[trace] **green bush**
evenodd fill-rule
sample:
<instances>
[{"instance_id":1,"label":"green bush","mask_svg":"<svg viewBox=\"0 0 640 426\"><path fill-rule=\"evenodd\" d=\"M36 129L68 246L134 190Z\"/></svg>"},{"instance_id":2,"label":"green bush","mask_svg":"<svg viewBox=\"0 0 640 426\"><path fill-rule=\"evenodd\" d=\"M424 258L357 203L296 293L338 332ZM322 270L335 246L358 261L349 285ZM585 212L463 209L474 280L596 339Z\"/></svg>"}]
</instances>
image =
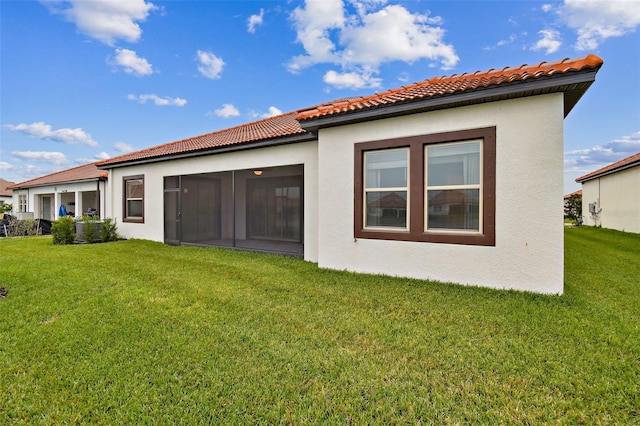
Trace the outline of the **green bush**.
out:
<instances>
[{"instance_id":1,"label":"green bush","mask_svg":"<svg viewBox=\"0 0 640 426\"><path fill-rule=\"evenodd\" d=\"M101 238L103 242L116 241L120 238L117 233L117 226L115 220L109 218L105 218L102 223L100 234L101 234Z\"/></svg>"},{"instance_id":2,"label":"green bush","mask_svg":"<svg viewBox=\"0 0 640 426\"><path fill-rule=\"evenodd\" d=\"M52 222L52 226L51 230L54 244L70 244L74 243L76 237L75 232L75 222L72 217L68 216L64 216Z\"/></svg>"},{"instance_id":3,"label":"green bush","mask_svg":"<svg viewBox=\"0 0 640 426\"><path fill-rule=\"evenodd\" d=\"M97 218L87 217L83 217L82 221L84 224L82 234L83 240L88 243L95 242L98 238L100 231L98 228Z\"/></svg>"}]
</instances>

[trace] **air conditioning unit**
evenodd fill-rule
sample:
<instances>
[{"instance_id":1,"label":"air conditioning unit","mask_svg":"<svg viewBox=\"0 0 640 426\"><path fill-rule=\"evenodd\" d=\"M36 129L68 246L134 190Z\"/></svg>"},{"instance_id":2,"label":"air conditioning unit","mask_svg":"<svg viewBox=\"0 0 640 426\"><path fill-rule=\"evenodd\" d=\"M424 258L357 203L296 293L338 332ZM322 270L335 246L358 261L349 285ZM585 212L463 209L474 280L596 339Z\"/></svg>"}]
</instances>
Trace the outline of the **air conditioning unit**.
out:
<instances>
[{"instance_id":1,"label":"air conditioning unit","mask_svg":"<svg viewBox=\"0 0 640 426\"><path fill-rule=\"evenodd\" d=\"M597 213L596 208L597 205L594 201L593 203L589 203L588 208L589 206L589 213L593 215Z\"/></svg>"}]
</instances>

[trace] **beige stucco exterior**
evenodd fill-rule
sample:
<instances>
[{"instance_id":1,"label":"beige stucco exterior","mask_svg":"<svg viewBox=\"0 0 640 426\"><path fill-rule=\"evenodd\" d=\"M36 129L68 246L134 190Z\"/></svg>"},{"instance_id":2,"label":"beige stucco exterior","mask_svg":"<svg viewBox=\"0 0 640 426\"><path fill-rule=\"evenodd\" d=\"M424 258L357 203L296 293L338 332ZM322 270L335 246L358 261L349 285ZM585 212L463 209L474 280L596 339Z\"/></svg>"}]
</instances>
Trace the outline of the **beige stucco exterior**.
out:
<instances>
[{"instance_id":1,"label":"beige stucco exterior","mask_svg":"<svg viewBox=\"0 0 640 426\"><path fill-rule=\"evenodd\" d=\"M319 130L318 261L320 267L361 272L420 278L497 288L514 289L556 294L563 293L563 94L553 94L417 114ZM485 127L496 126L496 243L493 247L417 242L354 239L353 225L354 209L354 143Z\"/></svg>"},{"instance_id":2,"label":"beige stucco exterior","mask_svg":"<svg viewBox=\"0 0 640 426\"><path fill-rule=\"evenodd\" d=\"M582 208L584 224L590 226L600 226L628 232L640 233L640 166L637 166L583 182ZM596 204L596 214L590 213L589 206L592 202Z\"/></svg>"}]
</instances>

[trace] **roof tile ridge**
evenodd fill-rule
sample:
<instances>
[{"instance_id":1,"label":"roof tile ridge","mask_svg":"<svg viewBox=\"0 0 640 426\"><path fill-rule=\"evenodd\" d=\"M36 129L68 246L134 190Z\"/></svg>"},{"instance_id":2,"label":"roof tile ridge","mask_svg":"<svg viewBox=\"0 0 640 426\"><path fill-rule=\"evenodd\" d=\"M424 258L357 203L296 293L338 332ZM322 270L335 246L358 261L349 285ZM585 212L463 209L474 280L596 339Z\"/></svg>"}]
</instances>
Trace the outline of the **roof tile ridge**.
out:
<instances>
[{"instance_id":1,"label":"roof tile ridge","mask_svg":"<svg viewBox=\"0 0 640 426\"><path fill-rule=\"evenodd\" d=\"M41 180L63 173L69 172L80 168L85 167L92 165L96 166L97 170L103 170L98 168L98 163L105 160L99 160L94 162L88 163L65 169L54 172L41 176L13 184L12 187L16 187L36 181Z\"/></svg>"},{"instance_id":2,"label":"roof tile ridge","mask_svg":"<svg viewBox=\"0 0 640 426\"><path fill-rule=\"evenodd\" d=\"M125 158L130 156L133 154L142 154L148 152L160 150L164 148L184 143L198 139L231 132L241 128L247 128L253 125L257 125L259 123L297 113L297 111L293 111L291 112L284 113L243 124L202 134L164 143L159 145L156 145L131 152L107 159L98 161L98 165L111 163L116 161L120 158Z\"/></svg>"}]
</instances>

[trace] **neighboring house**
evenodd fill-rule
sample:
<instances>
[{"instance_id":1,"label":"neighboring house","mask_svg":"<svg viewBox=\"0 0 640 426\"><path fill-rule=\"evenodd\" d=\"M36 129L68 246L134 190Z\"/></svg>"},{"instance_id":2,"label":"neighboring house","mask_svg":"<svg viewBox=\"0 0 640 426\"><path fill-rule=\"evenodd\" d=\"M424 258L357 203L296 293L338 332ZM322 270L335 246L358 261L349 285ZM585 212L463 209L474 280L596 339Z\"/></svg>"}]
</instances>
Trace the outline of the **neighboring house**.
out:
<instances>
[{"instance_id":1,"label":"neighboring house","mask_svg":"<svg viewBox=\"0 0 640 426\"><path fill-rule=\"evenodd\" d=\"M101 217L105 211L106 203L106 195L105 191L108 173L98 168L95 163L91 163L15 184L10 187L13 191L13 213L19 217L32 217L37 219L54 220L58 218L61 211L60 207L63 206L68 215L80 216L91 208L95 208Z\"/></svg>"},{"instance_id":2,"label":"neighboring house","mask_svg":"<svg viewBox=\"0 0 640 426\"><path fill-rule=\"evenodd\" d=\"M0 206L1 206L5 204L11 204L12 202L12 190L8 188L15 182L11 182L4 179L0 178Z\"/></svg>"},{"instance_id":3,"label":"neighboring house","mask_svg":"<svg viewBox=\"0 0 640 426\"><path fill-rule=\"evenodd\" d=\"M576 182L581 183L583 192L582 203L582 211L585 225L598 226L636 233L640 233L640 152L576 179Z\"/></svg>"},{"instance_id":4,"label":"neighboring house","mask_svg":"<svg viewBox=\"0 0 640 426\"><path fill-rule=\"evenodd\" d=\"M99 162L98 167L109 170L107 216L115 218L121 235L175 244L230 247L300 255L324 268L559 294L563 292L563 208L558 201L563 194L563 120L594 81L603 61L593 54L584 58L436 78L369 96L343 99L247 124L146 149Z\"/></svg>"},{"instance_id":5,"label":"neighboring house","mask_svg":"<svg viewBox=\"0 0 640 426\"><path fill-rule=\"evenodd\" d=\"M577 195L578 196L582 196L582 189L575 191L571 193L564 195L564 200L568 200L572 197Z\"/></svg>"},{"instance_id":6,"label":"neighboring house","mask_svg":"<svg viewBox=\"0 0 640 426\"><path fill-rule=\"evenodd\" d=\"M564 195L564 199L565 215L566 217L566 210L569 205L569 201L572 197L577 196L582 196L582 190L578 190L571 193L567 194Z\"/></svg>"}]
</instances>

